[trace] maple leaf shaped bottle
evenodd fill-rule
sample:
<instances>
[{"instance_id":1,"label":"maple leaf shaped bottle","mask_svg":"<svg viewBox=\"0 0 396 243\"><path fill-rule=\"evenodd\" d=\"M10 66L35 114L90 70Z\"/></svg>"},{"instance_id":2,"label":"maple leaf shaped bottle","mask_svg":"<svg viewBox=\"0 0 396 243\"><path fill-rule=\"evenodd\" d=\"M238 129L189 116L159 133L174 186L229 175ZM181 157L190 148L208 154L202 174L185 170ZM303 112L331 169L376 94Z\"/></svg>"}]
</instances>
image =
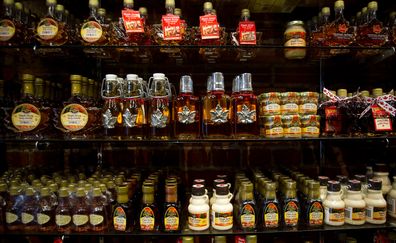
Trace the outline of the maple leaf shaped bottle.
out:
<instances>
[{"instance_id":1,"label":"maple leaf shaped bottle","mask_svg":"<svg viewBox=\"0 0 396 243\"><path fill-rule=\"evenodd\" d=\"M230 103L230 97L225 94L224 85L224 78L222 72L215 72L209 77L207 85L207 95L203 97L203 116L202 133L204 138L229 138L231 135Z\"/></svg>"},{"instance_id":2,"label":"maple leaf shaped bottle","mask_svg":"<svg viewBox=\"0 0 396 243\"><path fill-rule=\"evenodd\" d=\"M112 74L107 74L104 80L104 91L102 94L104 101L104 106L102 112L102 123L104 130L105 136L114 137L120 137L122 132L121 133L122 127L121 128L122 122L120 103L121 94L118 80L116 75Z\"/></svg>"},{"instance_id":3,"label":"maple leaf shaped bottle","mask_svg":"<svg viewBox=\"0 0 396 243\"><path fill-rule=\"evenodd\" d=\"M175 100L174 110L173 115L175 137L179 139L196 139L199 135L199 123L200 119L199 112L199 98L193 95L193 82L190 76L186 75L181 77L180 82L180 89L178 97Z\"/></svg>"}]
</instances>

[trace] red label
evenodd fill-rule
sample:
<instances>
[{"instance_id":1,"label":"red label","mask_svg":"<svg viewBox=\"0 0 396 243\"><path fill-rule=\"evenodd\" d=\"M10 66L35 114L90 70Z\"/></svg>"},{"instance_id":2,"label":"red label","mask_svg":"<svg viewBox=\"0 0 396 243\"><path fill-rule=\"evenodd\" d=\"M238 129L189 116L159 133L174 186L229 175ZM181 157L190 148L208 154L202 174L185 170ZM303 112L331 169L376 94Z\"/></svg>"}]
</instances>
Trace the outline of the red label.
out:
<instances>
[{"instance_id":1,"label":"red label","mask_svg":"<svg viewBox=\"0 0 396 243\"><path fill-rule=\"evenodd\" d=\"M139 12L140 11L128 10L122 10L122 17L125 29L127 33L144 33L144 24Z\"/></svg>"},{"instance_id":2,"label":"red label","mask_svg":"<svg viewBox=\"0 0 396 243\"><path fill-rule=\"evenodd\" d=\"M378 131L392 131L392 123L388 113L383 109L377 105L373 105L371 109L372 109L372 113L374 121L375 130Z\"/></svg>"},{"instance_id":3,"label":"red label","mask_svg":"<svg viewBox=\"0 0 396 243\"><path fill-rule=\"evenodd\" d=\"M178 16L170 14L162 16L162 23L163 39L166 40L182 40L182 30L180 18L179 16Z\"/></svg>"},{"instance_id":4,"label":"red label","mask_svg":"<svg viewBox=\"0 0 396 243\"><path fill-rule=\"evenodd\" d=\"M244 21L239 23L239 43L242 44L248 44L255 45L256 43L256 29L255 22L251 21Z\"/></svg>"},{"instance_id":5,"label":"red label","mask_svg":"<svg viewBox=\"0 0 396 243\"><path fill-rule=\"evenodd\" d=\"M339 114L336 106L330 106L325 108L325 131L328 132L332 132L339 131L339 126L338 128L339 123L337 122Z\"/></svg>"},{"instance_id":6,"label":"red label","mask_svg":"<svg viewBox=\"0 0 396 243\"><path fill-rule=\"evenodd\" d=\"M338 27L340 33L346 33L347 31L347 26L344 24L340 24Z\"/></svg>"},{"instance_id":7,"label":"red label","mask_svg":"<svg viewBox=\"0 0 396 243\"><path fill-rule=\"evenodd\" d=\"M243 236L236 236L235 239L235 243L246 243L246 238Z\"/></svg>"},{"instance_id":8,"label":"red label","mask_svg":"<svg viewBox=\"0 0 396 243\"><path fill-rule=\"evenodd\" d=\"M373 31L376 35L377 34L381 33L382 29L381 25L377 24L375 25L373 25Z\"/></svg>"},{"instance_id":9,"label":"red label","mask_svg":"<svg viewBox=\"0 0 396 243\"><path fill-rule=\"evenodd\" d=\"M200 16L200 27L201 39L219 39L220 36L219 25L217 21L217 16L215 15L203 15L205 16Z\"/></svg>"}]
</instances>

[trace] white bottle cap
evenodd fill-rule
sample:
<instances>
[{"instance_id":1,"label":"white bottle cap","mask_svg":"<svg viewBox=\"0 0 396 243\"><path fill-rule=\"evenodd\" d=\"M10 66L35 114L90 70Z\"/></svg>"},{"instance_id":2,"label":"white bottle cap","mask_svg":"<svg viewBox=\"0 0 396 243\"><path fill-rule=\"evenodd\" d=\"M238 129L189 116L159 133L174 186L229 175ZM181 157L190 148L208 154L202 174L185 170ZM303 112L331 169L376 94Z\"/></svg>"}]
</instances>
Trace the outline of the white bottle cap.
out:
<instances>
[{"instance_id":1,"label":"white bottle cap","mask_svg":"<svg viewBox=\"0 0 396 243\"><path fill-rule=\"evenodd\" d=\"M106 80L116 80L117 79L117 75L113 74L106 74L105 78L106 76Z\"/></svg>"},{"instance_id":2,"label":"white bottle cap","mask_svg":"<svg viewBox=\"0 0 396 243\"><path fill-rule=\"evenodd\" d=\"M154 73L153 75L153 79L165 79L165 74L163 73Z\"/></svg>"},{"instance_id":3,"label":"white bottle cap","mask_svg":"<svg viewBox=\"0 0 396 243\"><path fill-rule=\"evenodd\" d=\"M138 79L138 75L134 74L127 74L126 79L129 80L137 80Z\"/></svg>"}]
</instances>

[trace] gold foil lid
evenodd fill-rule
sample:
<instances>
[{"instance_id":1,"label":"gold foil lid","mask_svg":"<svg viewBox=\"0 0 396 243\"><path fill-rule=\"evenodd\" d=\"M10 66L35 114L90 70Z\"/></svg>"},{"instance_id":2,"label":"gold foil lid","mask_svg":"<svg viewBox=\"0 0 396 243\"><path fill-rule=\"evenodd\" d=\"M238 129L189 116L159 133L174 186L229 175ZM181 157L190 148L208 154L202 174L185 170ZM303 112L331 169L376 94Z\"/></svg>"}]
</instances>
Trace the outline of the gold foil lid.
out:
<instances>
[{"instance_id":1,"label":"gold foil lid","mask_svg":"<svg viewBox=\"0 0 396 243\"><path fill-rule=\"evenodd\" d=\"M57 1L55 0L47 0L46 3L48 5L56 5L57 3Z\"/></svg>"},{"instance_id":2,"label":"gold foil lid","mask_svg":"<svg viewBox=\"0 0 396 243\"><path fill-rule=\"evenodd\" d=\"M26 187L25 194L27 196L33 196L35 192L33 188L34 187L28 187L27 189Z\"/></svg>"},{"instance_id":3,"label":"gold foil lid","mask_svg":"<svg viewBox=\"0 0 396 243\"><path fill-rule=\"evenodd\" d=\"M128 193L128 189L127 186L119 186L117 191L119 195L120 194L127 194Z\"/></svg>"},{"instance_id":4,"label":"gold foil lid","mask_svg":"<svg viewBox=\"0 0 396 243\"><path fill-rule=\"evenodd\" d=\"M107 189L106 185L102 183L102 184L99 185L101 192L104 193L108 190Z\"/></svg>"},{"instance_id":5,"label":"gold foil lid","mask_svg":"<svg viewBox=\"0 0 396 243\"><path fill-rule=\"evenodd\" d=\"M55 8L55 10L59 12L63 12L64 10L64 6L60 4L57 4Z\"/></svg>"},{"instance_id":6,"label":"gold foil lid","mask_svg":"<svg viewBox=\"0 0 396 243\"><path fill-rule=\"evenodd\" d=\"M147 10L148 9L144 7L140 7L139 10L140 15L147 15L148 14Z\"/></svg>"},{"instance_id":7,"label":"gold foil lid","mask_svg":"<svg viewBox=\"0 0 396 243\"><path fill-rule=\"evenodd\" d=\"M344 7L344 1L340 0L335 2L334 7L336 9L343 9Z\"/></svg>"},{"instance_id":8,"label":"gold foil lid","mask_svg":"<svg viewBox=\"0 0 396 243\"><path fill-rule=\"evenodd\" d=\"M133 5L134 3L134 1L132 0L125 0L123 1L124 5Z\"/></svg>"},{"instance_id":9,"label":"gold foil lid","mask_svg":"<svg viewBox=\"0 0 396 243\"><path fill-rule=\"evenodd\" d=\"M59 197L64 197L62 198L67 197L69 196L69 193L66 187L62 187L59 191Z\"/></svg>"},{"instance_id":10,"label":"gold foil lid","mask_svg":"<svg viewBox=\"0 0 396 243\"><path fill-rule=\"evenodd\" d=\"M82 76L81 75L77 75L73 74L74 75L70 75L70 80L73 81L81 81L82 80Z\"/></svg>"},{"instance_id":11,"label":"gold foil lid","mask_svg":"<svg viewBox=\"0 0 396 243\"><path fill-rule=\"evenodd\" d=\"M241 12L241 16L244 17L250 17L250 10L248 9L242 9Z\"/></svg>"},{"instance_id":12,"label":"gold foil lid","mask_svg":"<svg viewBox=\"0 0 396 243\"><path fill-rule=\"evenodd\" d=\"M10 189L10 195L13 196L20 194L19 193L19 188L15 186L12 186Z\"/></svg>"},{"instance_id":13,"label":"gold foil lid","mask_svg":"<svg viewBox=\"0 0 396 243\"><path fill-rule=\"evenodd\" d=\"M112 181L108 181L106 185L108 189L114 189L115 187L115 183Z\"/></svg>"},{"instance_id":14,"label":"gold foil lid","mask_svg":"<svg viewBox=\"0 0 396 243\"><path fill-rule=\"evenodd\" d=\"M79 197L85 197L86 196L84 188L80 187L78 188L77 189L76 196Z\"/></svg>"},{"instance_id":15,"label":"gold foil lid","mask_svg":"<svg viewBox=\"0 0 396 243\"><path fill-rule=\"evenodd\" d=\"M213 8L213 4L210 2L205 2L204 4L204 8L203 6L204 10L212 10Z\"/></svg>"},{"instance_id":16,"label":"gold foil lid","mask_svg":"<svg viewBox=\"0 0 396 243\"><path fill-rule=\"evenodd\" d=\"M53 183L49 185L50 191L53 192L57 192L58 190L58 185L55 183Z\"/></svg>"},{"instance_id":17,"label":"gold foil lid","mask_svg":"<svg viewBox=\"0 0 396 243\"><path fill-rule=\"evenodd\" d=\"M371 10L375 11L378 10L378 5L377 1L371 1L373 2L369 2L368 5L368 9Z\"/></svg>"},{"instance_id":18,"label":"gold foil lid","mask_svg":"<svg viewBox=\"0 0 396 243\"><path fill-rule=\"evenodd\" d=\"M33 81L34 79L34 75L28 74L22 74L22 80L25 81Z\"/></svg>"},{"instance_id":19,"label":"gold foil lid","mask_svg":"<svg viewBox=\"0 0 396 243\"><path fill-rule=\"evenodd\" d=\"M181 16L182 14L182 10L179 8L175 8L174 11L174 15Z\"/></svg>"},{"instance_id":20,"label":"gold foil lid","mask_svg":"<svg viewBox=\"0 0 396 243\"><path fill-rule=\"evenodd\" d=\"M175 7L175 1L173 0L166 0L165 2L165 6L168 7Z\"/></svg>"},{"instance_id":21,"label":"gold foil lid","mask_svg":"<svg viewBox=\"0 0 396 243\"><path fill-rule=\"evenodd\" d=\"M337 92L337 96L340 97L347 97L347 90L345 89L338 89Z\"/></svg>"},{"instance_id":22,"label":"gold foil lid","mask_svg":"<svg viewBox=\"0 0 396 243\"><path fill-rule=\"evenodd\" d=\"M35 80L35 84L38 85L43 85L44 83L43 79L41 78L36 78Z\"/></svg>"},{"instance_id":23,"label":"gold foil lid","mask_svg":"<svg viewBox=\"0 0 396 243\"><path fill-rule=\"evenodd\" d=\"M95 187L93 190L93 195L94 197L98 197L103 195L101 189L99 187Z\"/></svg>"},{"instance_id":24,"label":"gold foil lid","mask_svg":"<svg viewBox=\"0 0 396 243\"><path fill-rule=\"evenodd\" d=\"M21 11L23 8L23 4L20 2L15 2L15 6L14 4L15 8L16 9Z\"/></svg>"},{"instance_id":25,"label":"gold foil lid","mask_svg":"<svg viewBox=\"0 0 396 243\"><path fill-rule=\"evenodd\" d=\"M103 16L107 15L106 14L106 9L102 8L99 8L98 11L98 15Z\"/></svg>"},{"instance_id":26,"label":"gold foil lid","mask_svg":"<svg viewBox=\"0 0 396 243\"><path fill-rule=\"evenodd\" d=\"M382 88L376 88L372 90L372 93L374 97L382 96L383 95L383 91Z\"/></svg>"},{"instance_id":27,"label":"gold foil lid","mask_svg":"<svg viewBox=\"0 0 396 243\"><path fill-rule=\"evenodd\" d=\"M5 0L3 1L4 5L10 5L14 4L14 0Z\"/></svg>"},{"instance_id":28,"label":"gold foil lid","mask_svg":"<svg viewBox=\"0 0 396 243\"><path fill-rule=\"evenodd\" d=\"M330 15L330 8L328 7L323 7L321 13L323 14L321 15L328 16Z\"/></svg>"},{"instance_id":29,"label":"gold foil lid","mask_svg":"<svg viewBox=\"0 0 396 243\"><path fill-rule=\"evenodd\" d=\"M97 8L99 5L99 0L89 0L89 6L92 7Z\"/></svg>"},{"instance_id":30,"label":"gold foil lid","mask_svg":"<svg viewBox=\"0 0 396 243\"><path fill-rule=\"evenodd\" d=\"M42 189L41 187L40 194L42 197L47 196L49 195L50 191L51 190L47 187L43 187Z\"/></svg>"}]
</instances>

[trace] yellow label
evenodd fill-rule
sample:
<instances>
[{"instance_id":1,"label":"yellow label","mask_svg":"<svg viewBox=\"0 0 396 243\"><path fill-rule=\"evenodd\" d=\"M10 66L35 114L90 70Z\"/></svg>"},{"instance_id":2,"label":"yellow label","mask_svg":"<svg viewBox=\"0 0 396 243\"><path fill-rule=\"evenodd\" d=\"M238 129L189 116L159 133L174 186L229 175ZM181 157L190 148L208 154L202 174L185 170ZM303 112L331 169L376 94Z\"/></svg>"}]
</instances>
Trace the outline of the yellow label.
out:
<instances>
[{"instance_id":1,"label":"yellow label","mask_svg":"<svg viewBox=\"0 0 396 243\"><path fill-rule=\"evenodd\" d=\"M310 127L306 127L302 128L302 135L308 137L318 137L320 132L320 129L318 127L308 126Z\"/></svg>"},{"instance_id":2,"label":"yellow label","mask_svg":"<svg viewBox=\"0 0 396 243\"><path fill-rule=\"evenodd\" d=\"M78 131L84 128L86 125L88 121L88 113L86 109L81 105L77 104L70 104L63 108L63 109L61 113L61 122L64 128L70 131Z\"/></svg>"},{"instance_id":3,"label":"yellow label","mask_svg":"<svg viewBox=\"0 0 396 243\"><path fill-rule=\"evenodd\" d=\"M17 106L14 109L11 116L12 123L19 131L24 132L31 131L35 129L40 123L41 119L41 114L38 108L35 106L31 104L24 103Z\"/></svg>"},{"instance_id":4,"label":"yellow label","mask_svg":"<svg viewBox=\"0 0 396 243\"><path fill-rule=\"evenodd\" d=\"M47 214L38 213L37 216L37 222L39 225L43 225L49 222L50 220L50 216L46 215Z\"/></svg>"},{"instance_id":5,"label":"yellow label","mask_svg":"<svg viewBox=\"0 0 396 243\"><path fill-rule=\"evenodd\" d=\"M224 226L222 227L233 225L233 212L220 213L218 212L213 212L213 220L214 225L219 226Z\"/></svg>"},{"instance_id":6,"label":"yellow label","mask_svg":"<svg viewBox=\"0 0 396 243\"><path fill-rule=\"evenodd\" d=\"M31 214L26 213L22 213L21 215L22 223L25 224L31 223L34 219L34 216Z\"/></svg>"},{"instance_id":7,"label":"yellow label","mask_svg":"<svg viewBox=\"0 0 396 243\"><path fill-rule=\"evenodd\" d=\"M274 138L278 137L282 137L284 136L283 134L284 132L282 127L273 127L275 128L267 129L265 131L266 137L270 137Z\"/></svg>"},{"instance_id":8,"label":"yellow label","mask_svg":"<svg viewBox=\"0 0 396 243\"><path fill-rule=\"evenodd\" d=\"M176 208L174 207L168 207L164 215L164 223L165 231L174 231L179 230L179 214Z\"/></svg>"},{"instance_id":9,"label":"yellow label","mask_svg":"<svg viewBox=\"0 0 396 243\"><path fill-rule=\"evenodd\" d=\"M280 114L281 108L279 104L269 104L264 107L265 108L265 112L263 113L268 114Z\"/></svg>"},{"instance_id":10,"label":"yellow label","mask_svg":"<svg viewBox=\"0 0 396 243\"><path fill-rule=\"evenodd\" d=\"M299 107L299 113L302 114L314 114L314 116L317 112L317 105L314 103L304 103L306 104L301 104Z\"/></svg>"},{"instance_id":11,"label":"yellow label","mask_svg":"<svg viewBox=\"0 0 396 243\"><path fill-rule=\"evenodd\" d=\"M205 227L209 225L209 220L208 213L201 213L195 214L189 213L188 220L188 222L189 226L194 227Z\"/></svg>"},{"instance_id":12,"label":"yellow label","mask_svg":"<svg viewBox=\"0 0 396 243\"><path fill-rule=\"evenodd\" d=\"M56 215L55 217L56 225L60 226L64 226L70 224L71 220L71 216L67 215Z\"/></svg>"},{"instance_id":13,"label":"yellow label","mask_svg":"<svg viewBox=\"0 0 396 243\"><path fill-rule=\"evenodd\" d=\"M88 215L79 215L77 214L72 216L73 222L74 225L79 226L84 225L88 223L89 219Z\"/></svg>"},{"instance_id":14,"label":"yellow label","mask_svg":"<svg viewBox=\"0 0 396 243\"><path fill-rule=\"evenodd\" d=\"M113 220L114 229L118 231L125 231L127 226L127 221L126 214L123 208L122 207L118 207L114 209Z\"/></svg>"},{"instance_id":15,"label":"yellow label","mask_svg":"<svg viewBox=\"0 0 396 243\"><path fill-rule=\"evenodd\" d=\"M18 220L18 216L15 214L8 212L6 212L6 223L9 224L16 222Z\"/></svg>"},{"instance_id":16,"label":"yellow label","mask_svg":"<svg viewBox=\"0 0 396 243\"><path fill-rule=\"evenodd\" d=\"M142 209L140 216L140 230L145 231L150 231L154 230L155 222L155 216L153 211L150 207L146 207Z\"/></svg>"},{"instance_id":17,"label":"yellow label","mask_svg":"<svg viewBox=\"0 0 396 243\"><path fill-rule=\"evenodd\" d=\"M94 21L88 21L82 25L80 33L84 41L91 43L93 43L97 41L101 38L103 33L101 25L98 22Z\"/></svg>"},{"instance_id":18,"label":"yellow label","mask_svg":"<svg viewBox=\"0 0 396 243\"><path fill-rule=\"evenodd\" d=\"M51 18L43 18L39 23L37 27L37 33L40 38L44 40L49 40L54 39L58 32L58 22Z\"/></svg>"},{"instance_id":19,"label":"yellow label","mask_svg":"<svg viewBox=\"0 0 396 243\"><path fill-rule=\"evenodd\" d=\"M299 127L288 127L283 129L284 135L286 137L300 137L301 135L301 128Z\"/></svg>"},{"instance_id":20,"label":"yellow label","mask_svg":"<svg viewBox=\"0 0 396 243\"><path fill-rule=\"evenodd\" d=\"M329 208L325 207L325 217L326 221L335 222L344 222L345 216L345 209L343 208Z\"/></svg>"},{"instance_id":21,"label":"yellow label","mask_svg":"<svg viewBox=\"0 0 396 243\"><path fill-rule=\"evenodd\" d=\"M298 105L295 103L289 103L281 105L281 113L284 114L294 114L298 113L299 109Z\"/></svg>"},{"instance_id":22,"label":"yellow label","mask_svg":"<svg viewBox=\"0 0 396 243\"><path fill-rule=\"evenodd\" d=\"M15 34L15 28L16 30L14 23L10 20L5 19L0 21L0 41L7 41L11 39Z\"/></svg>"},{"instance_id":23,"label":"yellow label","mask_svg":"<svg viewBox=\"0 0 396 243\"><path fill-rule=\"evenodd\" d=\"M90 214L89 217L90 224L95 226L100 224L103 223L104 219L104 217L100 215L94 214Z\"/></svg>"}]
</instances>

